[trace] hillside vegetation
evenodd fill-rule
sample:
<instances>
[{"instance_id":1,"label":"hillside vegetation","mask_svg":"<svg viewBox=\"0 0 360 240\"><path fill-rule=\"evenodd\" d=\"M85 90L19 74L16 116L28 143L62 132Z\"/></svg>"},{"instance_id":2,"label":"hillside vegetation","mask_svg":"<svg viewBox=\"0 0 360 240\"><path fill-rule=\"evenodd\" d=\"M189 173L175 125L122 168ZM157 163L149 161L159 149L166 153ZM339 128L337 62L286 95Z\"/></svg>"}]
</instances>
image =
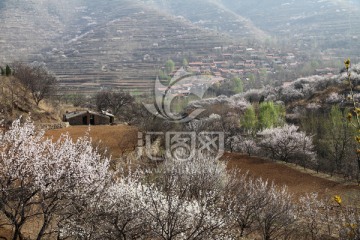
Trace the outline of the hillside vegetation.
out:
<instances>
[{"instance_id":1,"label":"hillside vegetation","mask_svg":"<svg viewBox=\"0 0 360 240\"><path fill-rule=\"evenodd\" d=\"M349 75L345 72L335 77L320 77L302 78L288 85L271 89L252 90L229 97L223 96L190 102L186 111L202 108L206 110L191 122L182 124L160 119L150 114L139 115L139 126L84 126L48 131L44 136L28 119L23 123L18 120L13 122L12 127L2 135L2 149L8 149L1 154L0 183L4 190L0 196L2 203L0 221L5 226L4 236L12 235L16 238L45 239L45 236L81 239L86 236L92 239L145 236L152 239L168 239L168 233L173 234L179 238L195 235L200 239L232 239L245 238L281 239L289 236L299 239L329 239L334 238L357 239L359 187L355 183L359 181L353 142L353 129L346 124L346 119L338 107L349 108L346 95L346 85L342 85ZM138 131L158 132L162 131L223 132L225 136L225 150L231 151L218 161L210 152L196 155L191 161L181 161L164 153L167 147L161 134L153 142L158 148L156 154L161 160L153 161L142 155L136 155L139 139ZM324 114L324 118L308 118L306 124L302 124L300 116L291 119L300 126L290 125L286 115L297 114L307 115L309 110ZM356 90L358 75L358 65L350 68L351 80ZM345 144L343 158L338 157L338 144ZM13 103L25 89L19 85ZM163 227L170 223L174 227L164 232ZM138 103L130 102L129 108L140 107ZM12 76L8 76L2 82L17 80ZM324 148L329 155L322 155ZM27 101L31 108L31 101L36 102L32 99ZM320 131L313 135L313 129ZM272 221L266 221L270 215ZM306 170L312 167L315 171Z\"/></svg>"},{"instance_id":2,"label":"hillside vegetation","mask_svg":"<svg viewBox=\"0 0 360 240\"><path fill-rule=\"evenodd\" d=\"M50 123L57 122L61 121L61 107L53 107L57 104L54 102L43 102L39 105L36 104L31 95L29 91L19 80L12 76L8 77L0 76L0 86L1 90L0 97L1 106L0 104L1 113L1 117L5 126L9 126L13 120L17 119L21 116L25 117L30 116L35 122L40 123Z\"/></svg>"}]
</instances>

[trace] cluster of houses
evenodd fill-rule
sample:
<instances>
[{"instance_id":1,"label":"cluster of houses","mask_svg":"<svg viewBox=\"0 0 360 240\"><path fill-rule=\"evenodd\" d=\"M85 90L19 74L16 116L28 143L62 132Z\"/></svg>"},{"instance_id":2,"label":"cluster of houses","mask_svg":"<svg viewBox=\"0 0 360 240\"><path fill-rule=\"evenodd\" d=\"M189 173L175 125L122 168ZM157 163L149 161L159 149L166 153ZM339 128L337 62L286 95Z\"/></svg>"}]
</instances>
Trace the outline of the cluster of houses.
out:
<instances>
[{"instance_id":1,"label":"cluster of houses","mask_svg":"<svg viewBox=\"0 0 360 240\"><path fill-rule=\"evenodd\" d=\"M262 69L268 71L272 71L277 66L281 66L285 68L298 65L298 62L294 53L274 53L269 50L266 52L257 50L253 48L248 48L241 46L229 46L219 49L219 47L214 48L215 53L207 56L199 61L189 63L189 70L193 72L210 72L217 76L228 77L229 74L244 76L258 72Z\"/></svg>"},{"instance_id":2,"label":"cluster of houses","mask_svg":"<svg viewBox=\"0 0 360 240\"><path fill-rule=\"evenodd\" d=\"M176 72L177 76L174 76L174 73L171 75L175 83L172 83L168 86L163 86L156 89L164 95L170 94L177 97L185 97L192 93L196 94L197 93L202 93L206 92L209 87L215 84L220 83L226 79L220 76L215 76L211 74L207 73L200 73L202 72L197 73L191 72L194 74L187 74L190 73L184 70L185 69L181 69Z\"/></svg>"},{"instance_id":3,"label":"cluster of houses","mask_svg":"<svg viewBox=\"0 0 360 240\"><path fill-rule=\"evenodd\" d=\"M199 58L197 61L189 62L188 70L195 73L210 73L216 76L226 78L234 75L246 79L251 74L256 74L262 71L271 72L275 72L277 67L281 67L284 69L294 68L303 63L301 59L302 58L297 56L302 54L293 53L293 52L284 53L274 49L270 49L264 50L265 49L258 50L254 48L241 46L241 45L236 46L230 45L232 46L220 47L215 47L209 56ZM317 69L315 74L324 75L338 71L336 69L325 68L327 69Z\"/></svg>"},{"instance_id":4,"label":"cluster of houses","mask_svg":"<svg viewBox=\"0 0 360 240\"><path fill-rule=\"evenodd\" d=\"M297 66L299 63L294 53L282 53L273 49L265 51L239 45L235 46L231 45L232 46L219 47L215 47L211 50L209 50L209 54L203 56L195 57L195 61L189 62L185 69L187 73L192 73L192 77L185 78L173 85L169 87L166 86L160 87L157 90L165 95L170 93L179 97L186 96L192 93L205 91L210 86L235 76L246 80L252 74L258 74L262 71L271 72L275 71L276 66L280 66L286 68ZM179 77L176 76L182 70L178 70L170 74L173 80Z\"/></svg>"}]
</instances>

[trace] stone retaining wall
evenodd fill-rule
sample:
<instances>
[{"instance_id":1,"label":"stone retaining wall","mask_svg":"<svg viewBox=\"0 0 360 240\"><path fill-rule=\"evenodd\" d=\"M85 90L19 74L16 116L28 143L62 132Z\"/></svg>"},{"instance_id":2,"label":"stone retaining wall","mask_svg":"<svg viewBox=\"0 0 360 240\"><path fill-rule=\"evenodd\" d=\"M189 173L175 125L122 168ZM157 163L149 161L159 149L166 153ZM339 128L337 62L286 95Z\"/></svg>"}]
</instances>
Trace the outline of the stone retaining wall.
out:
<instances>
[{"instance_id":1,"label":"stone retaining wall","mask_svg":"<svg viewBox=\"0 0 360 240\"><path fill-rule=\"evenodd\" d=\"M43 130L50 130L66 128L70 126L71 125L67 122L59 122L57 123L46 123L36 124L36 128L37 127Z\"/></svg>"}]
</instances>

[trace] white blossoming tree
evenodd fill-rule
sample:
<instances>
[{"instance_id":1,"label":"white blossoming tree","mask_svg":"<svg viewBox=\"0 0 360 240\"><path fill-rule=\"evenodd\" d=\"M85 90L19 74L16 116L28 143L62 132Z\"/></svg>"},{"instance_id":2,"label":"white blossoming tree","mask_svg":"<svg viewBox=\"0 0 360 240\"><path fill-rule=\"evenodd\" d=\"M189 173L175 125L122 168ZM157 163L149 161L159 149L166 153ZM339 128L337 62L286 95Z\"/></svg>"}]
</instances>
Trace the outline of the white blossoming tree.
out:
<instances>
[{"instance_id":1,"label":"white blossoming tree","mask_svg":"<svg viewBox=\"0 0 360 240\"><path fill-rule=\"evenodd\" d=\"M88 205L82 216L77 217L81 220L67 222L66 231L77 233L76 238L103 239L137 239L141 238L148 239L217 239L226 234L223 230L226 216L221 209L223 203L222 199L225 193L224 186L226 179L226 170L224 162L202 158L187 162L167 160L159 169L144 172L140 171L124 173L104 191L102 197Z\"/></svg>"},{"instance_id":2,"label":"white blossoming tree","mask_svg":"<svg viewBox=\"0 0 360 240\"><path fill-rule=\"evenodd\" d=\"M249 138L244 138L238 135L239 136L234 136L230 138L227 139L227 144L229 147L231 151L239 151L243 153L246 153L249 157L258 153L260 148L259 148L257 144L253 139Z\"/></svg>"},{"instance_id":3,"label":"white blossoming tree","mask_svg":"<svg viewBox=\"0 0 360 240\"><path fill-rule=\"evenodd\" d=\"M111 180L108 172L109 160L101 158L92 147L90 139L86 137L73 142L69 136L65 135L55 142L44 138L42 132L36 132L33 124L28 120L21 124L19 120L15 120L10 129L0 136L0 213L5 221L2 225L10 225L13 230L13 239L23 239L24 234L23 227L30 222L36 222L40 226L32 229L33 234L32 238L41 239L52 234L59 234L61 223L63 219L71 220L76 213L82 211L83 203L88 201L90 195L93 199L101 194L107 182Z\"/></svg>"},{"instance_id":4,"label":"white blossoming tree","mask_svg":"<svg viewBox=\"0 0 360 240\"><path fill-rule=\"evenodd\" d=\"M298 211L301 218L306 219L303 223L303 227L302 231L307 238L313 240L321 238L321 233L323 233L327 221L325 219L325 208L328 207L324 201L320 199L317 193L312 193L304 196L299 199L299 207Z\"/></svg>"},{"instance_id":5,"label":"white blossoming tree","mask_svg":"<svg viewBox=\"0 0 360 240\"><path fill-rule=\"evenodd\" d=\"M293 159L298 158L306 158L311 161L315 161L315 153L313 150L312 138L310 136L306 136L305 132L298 131L298 127L293 125L285 125L282 127L272 128L266 129L258 133L261 138L259 145L266 153L270 154L272 158L283 161L288 162Z\"/></svg>"},{"instance_id":6,"label":"white blossoming tree","mask_svg":"<svg viewBox=\"0 0 360 240\"><path fill-rule=\"evenodd\" d=\"M230 196L226 200L227 210L229 225L237 238L245 238L256 236L261 235L265 239L276 239L281 238L286 235L288 231L292 228L296 218L295 205L292 203L291 196L285 188L278 188L273 184L263 180L260 178L253 178L247 174L243 174L234 172L231 177L233 184L229 190Z\"/></svg>"},{"instance_id":7,"label":"white blossoming tree","mask_svg":"<svg viewBox=\"0 0 360 240\"><path fill-rule=\"evenodd\" d=\"M131 174L127 177L122 177L107 187L101 196L94 201L88 201L84 211L77 215L73 220L65 221L64 228L67 236L71 235L78 239L138 239L142 237L150 236L150 228L149 219L145 211L147 204L144 193L148 188L142 184L138 175Z\"/></svg>"},{"instance_id":8,"label":"white blossoming tree","mask_svg":"<svg viewBox=\"0 0 360 240\"><path fill-rule=\"evenodd\" d=\"M292 234L293 226L296 220L296 216L295 207L292 201L291 196L288 192L286 187L278 188L272 184L267 186L267 189L264 201L265 203L256 218L256 220L260 234L262 235L262 239L267 240L285 238Z\"/></svg>"},{"instance_id":9,"label":"white blossoming tree","mask_svg":"<svg viewBox=\"0 0 360 240\"><path fill-rule=\"evenodd\" d=\"M144 192L148 201L146 212L150 218L151 230L156 237L160 239L218 239L222 234L222 228L225 222L225 216L221 209L226 181L226 167L224 163L212 158L195 158L190 161L180 161L168 159L161 170L156 173L155 183Z\"/></svg>"}]
</instances>

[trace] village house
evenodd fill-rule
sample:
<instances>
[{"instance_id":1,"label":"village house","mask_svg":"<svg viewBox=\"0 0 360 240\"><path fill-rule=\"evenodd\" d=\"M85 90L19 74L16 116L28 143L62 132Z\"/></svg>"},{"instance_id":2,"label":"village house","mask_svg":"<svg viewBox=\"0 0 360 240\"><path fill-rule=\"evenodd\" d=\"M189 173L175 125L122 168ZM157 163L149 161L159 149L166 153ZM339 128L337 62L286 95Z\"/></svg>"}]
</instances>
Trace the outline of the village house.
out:
<instances>
[{"instance_id":1,"label":"village house","mask_svg":"<svg viewBox=\"0 0 360 240\"><path fill-rule=\"evenodd\" d=\"M106 125L113 124L114 122L114 115L104 111L100 113L98 112L90 111L83 110L85 111L81 111L67 112L67 113L63 115L63 121L65 122L69 122L70 125Z\"/></svg>"}]
</instances>

